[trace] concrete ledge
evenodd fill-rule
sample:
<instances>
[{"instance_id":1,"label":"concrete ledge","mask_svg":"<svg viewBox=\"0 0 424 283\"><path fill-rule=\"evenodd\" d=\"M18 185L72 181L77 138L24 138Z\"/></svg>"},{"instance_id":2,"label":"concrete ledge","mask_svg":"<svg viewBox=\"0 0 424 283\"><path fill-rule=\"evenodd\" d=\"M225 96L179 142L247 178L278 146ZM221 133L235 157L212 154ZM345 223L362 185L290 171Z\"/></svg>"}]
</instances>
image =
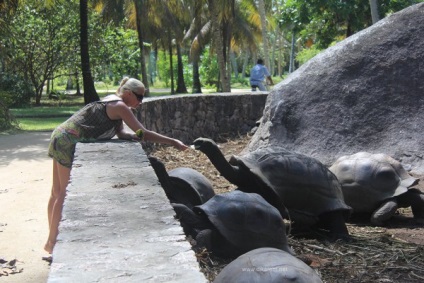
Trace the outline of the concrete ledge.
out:
<instances>
[{"instance_id":1,"label":"concrete ledge","mask_svg":"<svg viewBox=\"0 0 424 283\"><path fill-rule=\"evenodd\" d=\"M185 236L178 221L174 219L174 212L144 152L138 143L111 141L103 143L78 143L65 202L58 240L53 253L53 261L48 282L160 282L208 282L199 270L199 266L189 243L185 240Z\"/></svg>"}]
</instances>

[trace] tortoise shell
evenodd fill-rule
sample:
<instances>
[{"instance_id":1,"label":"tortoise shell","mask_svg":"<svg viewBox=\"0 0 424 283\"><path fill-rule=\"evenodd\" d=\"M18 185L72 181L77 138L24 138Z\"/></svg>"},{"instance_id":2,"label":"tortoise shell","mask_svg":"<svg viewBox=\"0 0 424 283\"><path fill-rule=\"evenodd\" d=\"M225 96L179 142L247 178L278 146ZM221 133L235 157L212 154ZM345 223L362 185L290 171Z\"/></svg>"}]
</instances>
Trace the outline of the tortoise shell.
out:
<instances>
[{"instance_id":1,"label":"tortoise shell","mask_svg":"<svg viewBox=\"0 0 424 283\"><path fill-rule=\"evenodd\" d=\"M351 209L344 201L343 195L340 184L334 174L317 159L298 153L289 151L281 147L272 146L274 147L261 148L242 156L234 156L230 159L229 163L240 168L244 168L245 172L258 178L277 194L289 210L302 212L314 216L318 216L327 212L339 210L345 210L347 216Z\"/></svg>"},{"instance_id":2,"label":"tortoise shell","mask_svg":"<svg viewBox=\"0 0 424 283\"><path fill-rule=\"evenodd\" d=\"M170 181L178 190L181 190L182 198L179 202L191 206L189 207L202 204L206 202L215 195L211 182L201 173L191 168L180 167L169 171L168 173ZM173 197L178 199L178 193Z\"/></svg>"},{"instance_id":3,"label":"tortoise shell","mask_svg":"<svg viewBox=\"0 0 424 283\"><path fill-rule=\"evenodd\" d=\"M193 208L196 213L206 215L209 220L224 238L243 253L259 247L273 247L291 252L287 245L287 241L285 227L282 216L277 209L264 200L264 198L255 193L247 193L235 190L230 192L216 195L204 204Z\"/></svg>"},{"instance_id":4,"label":"tortoise shell","mask_svg":"<svg viewBox=\"0 0 424 283\"><path fill-rule=\"evenodd\" d=\"M222 283L226 282L239 283L249 282L286 283L292 282L317 283L322 281L317 273L310 267L302 261L288 253L278 249L266 247L253 250L242 255L227 265L218 275L213 282L216 283Z\"/></svg>"},{"instance_id":5,"label":"tortoise shell","mask_svg":"<svg viewBox=\"0 0 424 283\"><path fill-rule=\"evenodd\" d=\"M183 204L191 208L196 205L202 204L211 198L215 194L211 182L201 173L191 168L181 167L168 171L166 169L164 163L154 156L149 156L149 160L167 196L171 203L178 203Z\"/></svg>"},{"instance_id":6,"label":"tortoise shell","mask_svg":"<svg viewBox=\"0 0 424 283\"><path fill-rule=\"evenodd\" d=\"M343 156L336 160L330 169L340 181L346 203L351 206L356 213L368 212L372 212L384 201L407 192L408 188L416 184L418 179L411 177L402 166L400 162L385 154L374 154L366 152L359 152L355 154Z\"/></svg>"}]
</instances>

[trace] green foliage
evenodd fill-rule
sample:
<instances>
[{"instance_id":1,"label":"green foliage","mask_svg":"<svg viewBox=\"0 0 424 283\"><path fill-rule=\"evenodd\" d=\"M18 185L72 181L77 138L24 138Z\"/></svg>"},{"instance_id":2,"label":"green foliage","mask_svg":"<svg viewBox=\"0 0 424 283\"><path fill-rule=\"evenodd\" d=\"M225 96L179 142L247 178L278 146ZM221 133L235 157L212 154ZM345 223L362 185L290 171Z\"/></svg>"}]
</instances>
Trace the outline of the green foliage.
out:
<instances>
[{"instance_id":1,"label":"green foliage","mask_svg":"<svg viewBox=\"0 0 424 283\"><path fill-rule=\"evenodd\" d=\"M189 62L189 59L187 55L183 55L182 58L183 64L184 80L186 85L188 86L192 86L193 82L193 70L192 66Z\"/></svg>"},{"instance_id":2,"label":"green foliage","mask_svg":"<svg viewBox=\"0 0 424 283\"><path fill-rule=\"evenodd\" d=\"M90 58L92 66L93 77L95 81L110 81L117 85L123 76L128 76L138 78L140 70L140 51L138 43L138 39L136 31L131 29L126 29L122 27L112 27L114 26L99 23L99 18L93 16L90 22L97 23L96 26L92 26L93 31L91 34L90 55L92 55Z\"/></svg>"},{"instance_id":3,"label":"green foliage","mask_svg":"<svg viewBox=\"0 0 424 283\"><path fill-rule=\"evenodd\" d=\"M368 27L372 24L369 0L342 1L334 0L314 0L310 1L292 0L286 0L282 6L279 22L281 27L285 29L292 30L301 35L303 41L312 38L319 49L327 48L333 41L345 38L363 29ZM398 0L394 1L388 0L378 0L381 19L391 13L396 12L416 3L423 2L423 0Z\"/></svg>"},{"instance_id":4,"label":"green foliage","mask_svg":"<svg viewBox=\"0 0 424 283\"><path fill-rule=\"evenodd\" d=\"M37 103L41 97L43 89L47 80L52 79L54 75L59 69L67 67L70 62L77 62L71 58L77 58L76 50L78 45L78 30L76 26L78 22L78 18L76 12L78 6L72 1L60 1L51 9L31 5L32 2L28 2L18 11L10 24L13 31L13 35L4 39L5 48L7 51L4 57L5 69L8 73L12 73L19 74L22 78L26 78L31 84Z\"/></svg>"},{"instance_id":5,"label":"green foliage","mask_svg":"<svg viewBox=\"0 0 424 283\"><path fill-rule=\"evenodd\" d=\"M231 80L231 84L234 85L239 85L249 87L250 85L249 79L247 78L240 78L242 77L236 78L232 77Z\"/></svg>"},{"instance_id":6,"label":"green foliage","mask_svg":"<svg viewBox=\"0 0 424 283\"><path fill-rule=\"evenodd\" d=\"M201 62L199 70L200 76L201 81L203 85L207 86L208 85L216 85L217 80L218 82L219 70L218 63L215 54L211 54L210 49L210 47L206 47L208 48L205 48L201 57Z\"/></svg>"},{"instance_id":7,"label":"green foliage","mask_svg":"<svg viewBox=\"0 0 424 283\"><path fill-rule=\"evenodd\" d=\"M319 49L314 45L309 48L306 48L301 51L296 55L296 59L301 65L305 63L316 55L322 51L322 50Z\"/></svg>"},{"instance_id":8,"label":"green foliage","mask_svg":"<svg viewBox=\"0 0 424 283\"><path fill-rule=\"evenodd\" d=\"M31 85L26 81L17 75L0 73L0 99L6 107L25 107L30 104L30 100L34 93L32 90Z\"/></svg>"},{"instance_id":9,"label":"green foliage","mask_svg":"<svg viewBox=\"0 0 424 283\"><path fill-rule=\"evenodd\" d=\"M170 64L166 54L164 51L159 51L158 54L157 67L158 77L161 81L165 83L165 87L167 87L167 89L170 85L171 73L169 69Z\"/></svg>"}]
</instances>

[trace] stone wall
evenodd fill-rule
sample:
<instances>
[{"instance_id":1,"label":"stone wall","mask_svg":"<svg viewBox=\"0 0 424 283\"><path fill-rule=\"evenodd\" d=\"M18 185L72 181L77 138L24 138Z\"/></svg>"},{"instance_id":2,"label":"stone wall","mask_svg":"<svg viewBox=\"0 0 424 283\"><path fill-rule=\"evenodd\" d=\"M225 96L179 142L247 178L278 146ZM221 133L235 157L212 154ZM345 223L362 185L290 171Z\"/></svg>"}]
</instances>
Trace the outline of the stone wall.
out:
<instances>
[{"instance_id":1,"label":"stone wall","mask_svg":"<svg viewBox=\"0 0 424 283\"><path fill-rule=\"evenodd\" d=\"M245 93L200 94L177 95L146 98L143 102L137 115L138 119L149 129L165 135L177 138L189 144L195 139L199 137L204 137L216 139L221 135L235 136L239 134L245 134L251 130L262 116L267 94L259 92L252 94L249 90Z\"/></svg>"}]
</instances>

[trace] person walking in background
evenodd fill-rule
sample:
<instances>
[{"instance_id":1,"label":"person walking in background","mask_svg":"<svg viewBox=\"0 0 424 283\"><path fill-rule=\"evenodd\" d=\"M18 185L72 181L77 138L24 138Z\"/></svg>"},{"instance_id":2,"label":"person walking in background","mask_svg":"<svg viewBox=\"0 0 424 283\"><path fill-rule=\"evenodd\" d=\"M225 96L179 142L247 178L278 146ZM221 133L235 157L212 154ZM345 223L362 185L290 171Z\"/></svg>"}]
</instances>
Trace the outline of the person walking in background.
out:
<instances>
[{"instance_id":1,"label":"person walking in background","mask_svg":"<svg viewBox=\"0 0 424 283\"><path fill-rule=\"evenodd\" d=\"M107 96L102 100L88 104L56 128L52 133L49 148L48 155L53 158L53 182L51 194L48 205L49 236L44 248L47 252L51 254L55 245L58 234L58 228L61 218L63 205L66 194L66 188L70 179L70 175L75 149L77 142L92 142L111 139L116 134L119 139L132 140L139 141L143 140L171 145L180 150L185 150L188 148L183 142L157 133L146 129L137 119L130 108L135 108L141 104L144 97L145 88L142 82L133 78L124 78L117 90L116 94ZM124 122L136 134L124 131Z\"/></svg>"},{"instance_id":2,"label":"person walking in background","mask_svg":"<svg viewBox=\"0 0 424 283\"><path fill-rule=\"evenodd\" d=\"M264 82L265 80L272 85L274 84L273 82L270 74L262 59L258 59L256 65L251 69L250 74L250 83L252 90L252 91L256 91L256 87L257 88L262 91L266 91L267 90L265 86L264 87Z\"/></svg>"}]
</instances>

